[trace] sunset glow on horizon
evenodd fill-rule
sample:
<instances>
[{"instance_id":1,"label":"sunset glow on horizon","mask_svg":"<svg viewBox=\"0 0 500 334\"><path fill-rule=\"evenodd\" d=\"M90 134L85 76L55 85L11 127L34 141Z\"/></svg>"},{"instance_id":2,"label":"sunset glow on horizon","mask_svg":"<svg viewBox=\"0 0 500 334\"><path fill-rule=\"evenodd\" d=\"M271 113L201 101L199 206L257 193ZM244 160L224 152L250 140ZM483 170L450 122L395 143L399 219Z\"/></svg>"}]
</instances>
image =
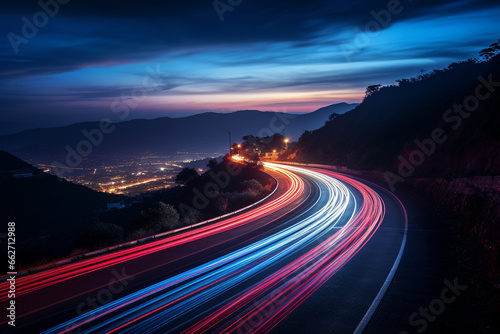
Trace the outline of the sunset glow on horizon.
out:
<instances>
[{"instance_id":1,"label":"sunset glow on horizon","mask_svg":"<svg viewBox=\"0 0 500 334\"><path fill-rule=\"evenodd\" d=\"M21 36L23 29L22 17L30 18L41 9L32 3L6 3L1 25L4 35L0 56L0 76L2 112L0 134L40 126L58 126L83 121L97 120L112 115L112 104L125 103L132 105L129 118L180 117L208 111L223 112L251 109L304 113L338 102L358 103L362 100L366 86L374 84L393 84L397 79L418 75L421 69L429 71L445 67L454 62L477 56L477 52L498 39L500 7L494 0L475 6L469 2L402 2L390 17L386 17L387 1L343 7L328 1L314 1L307 5L293 1L287 3L245 2L224 14L222 22L210 2L194 1L188 5L153 2L154 11L129 1L117 7L91 2L80 3L72 2L59 8L59 13L38 29L37 35L16 44L12 36ZM151 16L141 18L143 10ZM131 12L139 14L130 18Z\"/></svg>"}]
</instances>

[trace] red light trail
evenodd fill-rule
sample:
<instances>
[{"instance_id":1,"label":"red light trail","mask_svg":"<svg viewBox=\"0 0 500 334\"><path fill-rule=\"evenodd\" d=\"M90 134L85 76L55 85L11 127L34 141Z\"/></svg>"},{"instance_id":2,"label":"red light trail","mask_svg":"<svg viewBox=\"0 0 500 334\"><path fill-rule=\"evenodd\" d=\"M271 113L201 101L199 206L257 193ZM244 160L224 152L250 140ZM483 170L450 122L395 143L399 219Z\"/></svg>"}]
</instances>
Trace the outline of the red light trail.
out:
<instances>
[{"instance_id":1,"label":"red light trail","mask_svg":"<svg viewBox=\"0 0 500 334\"><path fill-rule=\"evenodd\" d=\"M154 254L163 250L200 241L243 226L249 231L280 221L272 233L251 240L226 254L219 256L143 288L51 328L42 333L68 333L77 328L86 333L130 333L171 330L187 333L220 332L266 333L298 307L357 254L376 232L385 217L385 206L379 195L365 184L341 174L321 169L303 168L267 163L265 167L274 170L287 180L287 190L261 205L215 222L177 233L151 242L24 277L18 278L18 292L21 296L58 286L64 282L78 281L94 272ZM65 297L31 310L22 317L82 295L88 291L76 291ZM305 196L305 179L317 190L312 200L302 207L309 195ZM165 265L153 263L137 274ZM0 285L0 292L7 288L5 282ZM296 214L286 215L300 207ZM0 300L5 300L5 294L1 294ZM286 211L277 215L278 210ZM258 225L248 225L258 221Z\"/></svg>"}]
</instances>

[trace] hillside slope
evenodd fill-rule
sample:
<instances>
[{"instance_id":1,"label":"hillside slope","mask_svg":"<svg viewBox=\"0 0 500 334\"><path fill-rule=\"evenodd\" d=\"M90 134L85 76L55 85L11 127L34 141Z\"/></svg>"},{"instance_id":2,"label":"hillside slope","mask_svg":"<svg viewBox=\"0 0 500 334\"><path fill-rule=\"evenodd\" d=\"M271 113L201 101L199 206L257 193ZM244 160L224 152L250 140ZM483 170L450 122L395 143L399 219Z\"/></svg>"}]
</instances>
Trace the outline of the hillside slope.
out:
<instances>
[{"instance_id":1,"label":"hillside slope","mask_svg":"<svg viewBox=\"0 0 500 334\"><path fill-rule=\"evenodd\" d=\"M88 225L98 212L105 210L107 203L120 201L124 196L101 193L82 186L61 180L55 176L44 173L16 157L4 151L0 151L0 189L3 189L0 193L0 217L6 221L12 221L16 223L16 246L19 251L26 250L44 249L52 251L56 254L58 250L65 249L72 246L78 233L86 229ZM7 172L16 170L30 170L34 173L32 177L16 178Z\"/></svg>"},{"instance_id":2,"label":"hillside slope","mask_svg":"<svg viewBox=\"0 0 500 334\"><path fill-rule=\"evenodd\" d=\"M227 153L228 141L228 132L231 131L233 140L248 134L261 135L271 135L276 132L283 133L295 140L306 130L312 130L321 127L333 112L341 114L355 108L355 104L342 103L324 108L310 114L296 115L283 113L252 111L241 111L227 114L207 113L180 118L161 118L150 120L135 120L109 125L101 125L97 122L81 123L59 128L35 129L8 136L0 136L0 143L5 150L31 162L50 164L54 161L65 163L69 150L80 151L86 154L83 164L87 166L109 162L108 160L117 155L142 156L149 154L174 156L183 153L206 153L206 156L217 154L221 155ZM90 147L82 144L84 142L91 143Z\"/></svg>"},{"instance_id":3,"label":"hillside slope","mask_svg":"<svg viewBox=\"0 0 500 334\"><path fill-rule=\"evenodd\" d=\"M473 60L452 64L449 68L408 80L399 80L399 85L384 87L367 98L358 107L315 131L305 133L295 147L296 160L321 162L366 170L380 169L397 172L404 160L416 162L414 175L437 175L460 174L491 175L500 173L500 114L497 109L500 104L500 56L496 56L489 61L477 63ZM439 135L441 143L429 143L435 130ZM420 148L418 142L428 143L427 150ZM418 161L421 155L417 150L424 151L424 162ZM460 111L459 106L466 104Z\"/></svg>"},{"instance_id":4,"label":"hillside slope","mask_svg":"<svg viewBox=\"0 0 500 334\"><path fill-rule=\"evenodd\" d=\"M468 61L452 65L445 70L438 71L409 80L401 80L397 86L384 87L367 97L361 105L352 111L335 119L316 131L306 133L281 157L306 162L325 163L369 171L366 175L376 175L393 191L411 192L425 199L431 209L438 212L452 241L449 249L451 273L470 286L469 293L464 296L462 304L449 313L452 320L448 328L452 333L467 330L453 319L468 319L466 324L478 333L498 333L500 328L500 274L498 258L500 253L500 195L500 54L486 62ZM474 306L475 315L471 317L470 305Z\"/></svg>"}]
</instances>

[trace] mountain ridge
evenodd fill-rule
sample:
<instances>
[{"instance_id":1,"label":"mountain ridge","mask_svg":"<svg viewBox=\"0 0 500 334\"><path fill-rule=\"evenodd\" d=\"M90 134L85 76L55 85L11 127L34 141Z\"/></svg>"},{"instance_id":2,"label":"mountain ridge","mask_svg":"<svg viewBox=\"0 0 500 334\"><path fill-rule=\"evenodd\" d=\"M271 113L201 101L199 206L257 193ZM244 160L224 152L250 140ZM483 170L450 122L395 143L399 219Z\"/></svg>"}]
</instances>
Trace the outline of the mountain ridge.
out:
<instances>
[{"instance_id":1,"label":"mountain ridge","mask_svg":"<svg viewBox=\"0 0 500 334\"><path fill-rule=\"evenodd\" d=\"M314 131L305 133L287 156L297 161L333 164L361 170L387 170L404 178L406 174L425 176L470 175L495 175L500 172L499 146L500 140L498 129L500 118L497 107L500 102L500 54L487 61L478 61L474 59L452 64L447 68L413 78L399 80L397 85L385 86L373 93L368 95L362 103L350 112L340 116ZM436 131L441 134L443 139L434 139ZM423 143L427 143L428 148L423 147Z\"/></svg>"},{"instance_id":2,"label":"mountain ridge","mask_svg":"<svg viewBox=\"0 0 500 334\"><path fill-rule=\"evenodd\" d=\"M69 150L85 152L92 151L86 156L82 154L86 164L105 159L110 155L146 155L150 154L172 156L178 155L182 152L218 155L226 153L228 145L228 132L231 131L233 141L237 141L247 134L264 135L271 135L276 132L283 132L292 139L297 139L306 130L311 130L321 127L331 113L336 112L342 114L354 108L357 104L340 103L306 114L296 114L277 112L247 111L239 111L231 113L218 113L210 112L178 118L162 117L151 120L139 119L103 125L98 122L82 122L60 127L26 130L12 135L0 136L0 143L4 150L31 162L48 164L66 159ZM87 143L92 142L91 148Z\"/></svg>"}]
</instances>

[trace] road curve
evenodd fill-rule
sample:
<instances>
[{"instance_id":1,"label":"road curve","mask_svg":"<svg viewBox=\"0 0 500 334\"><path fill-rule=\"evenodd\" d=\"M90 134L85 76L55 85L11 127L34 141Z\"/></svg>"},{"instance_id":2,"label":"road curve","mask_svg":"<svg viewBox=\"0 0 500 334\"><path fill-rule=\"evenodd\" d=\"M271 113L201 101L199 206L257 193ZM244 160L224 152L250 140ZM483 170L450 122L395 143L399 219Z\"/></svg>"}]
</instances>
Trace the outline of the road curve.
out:
<instances>
[{"instance_id":1,"label":"road curve","mask_svg":"<svg viewBox=\"0 0 500 334\"><path fill-rule=\"evenodd\" d=\"M64 333L202 333L236 332L241 333L300 332L296 319L316 308L329 309L332 305L325 305L320 291L350 298L354 313L342 328L335 320L335 311L325 320L309 326L308 332L323 332L331 327L352 333L380 290L397 256L400 243L400 218L392 200L390 213L386 209L390 195L359 180L327 170L267 164L265 169L280 181L280 190L258 207L195 229L181 232L166 238L18 279L16 302L19 306L16 331L23 332ZM328 285L338 277L356 277L364 261L380 262L379 271L369 285L370 293ZM0 300L4 303L6 285L2 282ZM365 254L367 249L374 249L375 253ZM384 237L384 228L392 233Z\"/></svg>"}]
</instances>

